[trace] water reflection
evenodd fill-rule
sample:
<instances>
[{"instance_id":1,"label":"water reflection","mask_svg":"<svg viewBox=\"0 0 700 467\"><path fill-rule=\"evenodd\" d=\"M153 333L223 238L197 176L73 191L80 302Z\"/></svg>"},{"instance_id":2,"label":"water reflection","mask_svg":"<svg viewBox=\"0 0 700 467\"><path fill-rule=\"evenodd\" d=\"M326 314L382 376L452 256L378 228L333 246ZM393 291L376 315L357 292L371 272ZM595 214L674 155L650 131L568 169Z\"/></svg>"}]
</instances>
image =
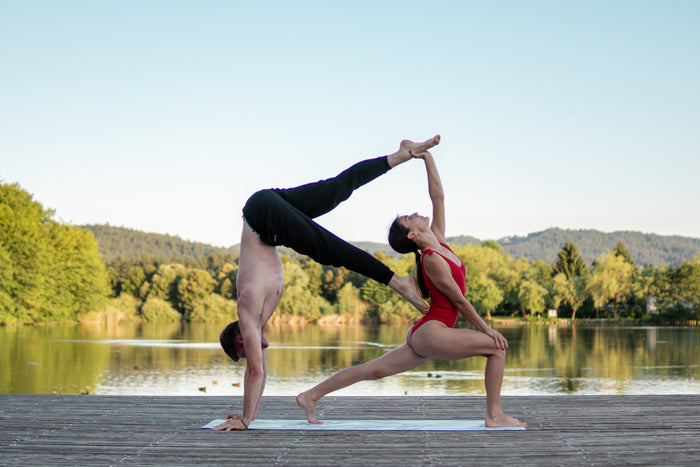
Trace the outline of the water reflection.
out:
<instances>
[{"instance_id":1,"label":"water reflection","mask_svg":"<svg viewBox=\"0 0 700 467\"><path fill-rule=\"evenodd\" d=\"M139 324L115 327L86 326L26 327L0 327L0 392L168 395L242 395L244 363L234 364L218 347L218 334L222 325ZM550 394L611 394L700 393L700 328L630 327L586 327L525 326L499 329L510 342L503 393L517 395ZM406 326L292 327L271 327L269 337L267 395L293 395L313 385L340 369L373 359L404 342ZM458 361L430 361L413 371L378 381L364 382L341 391L337 395L482 395L485 359L477 357Z\"/></svg>"}]
</instances>

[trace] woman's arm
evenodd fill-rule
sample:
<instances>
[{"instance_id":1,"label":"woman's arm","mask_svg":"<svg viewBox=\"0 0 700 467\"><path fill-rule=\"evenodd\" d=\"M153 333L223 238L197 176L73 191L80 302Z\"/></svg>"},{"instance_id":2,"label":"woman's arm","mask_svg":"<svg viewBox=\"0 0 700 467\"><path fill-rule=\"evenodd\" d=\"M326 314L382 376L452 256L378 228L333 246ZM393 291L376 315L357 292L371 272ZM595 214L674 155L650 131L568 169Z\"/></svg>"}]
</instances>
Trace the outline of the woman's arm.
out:
<instances>
[{"instance_id":1,"label":"woman's arm","mask_svg":"<svg viewBox=\"0 0 700 467\"><path fill-rule=\"evenodd\" d=\"M431 229L441 243L446 243L445 236L446 229L445 214L445 198L444 191L439 173L434 158L428 151L421 153L413 156L424 160L425 165L428 178L428 185L429 195L433 206Z\"/></svg>"},{"instance_id":2,"label":"woman's arm","mask_svg":"<svg viewBox=\"0 0 700 467\"><path fill-rule=\"evenodd\" d=\"M502 350L508 350L507 340L498 332L492 329L480 316L469 301L465 298L453 277L450 267L445 259L436 254L426 254L423 259L423 264L425 272L433 283L455 306L470 324L493 339L496 347Z\"/></svg>"}]
</instances>

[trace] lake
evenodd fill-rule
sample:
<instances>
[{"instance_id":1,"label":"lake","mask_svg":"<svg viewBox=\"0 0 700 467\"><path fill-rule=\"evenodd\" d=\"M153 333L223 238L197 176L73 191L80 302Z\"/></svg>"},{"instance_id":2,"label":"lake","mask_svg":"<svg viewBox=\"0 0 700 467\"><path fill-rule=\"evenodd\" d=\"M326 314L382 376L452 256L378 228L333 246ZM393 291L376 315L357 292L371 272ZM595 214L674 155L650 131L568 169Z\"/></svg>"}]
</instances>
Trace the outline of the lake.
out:
<instances>
[{"instance_id":1,"label":"lake","mask_svg":"<svg viewBox=\"0 0 700 467\"><path fill-rule=\"evenodd\" d=\"M245 360L233 363L218 346L218 334L223 325L199 324L151 324L142 323L107 327L94 325L22 327L0 327L0 393L37 393L125 395L242 395ZM700 394L700 327L549 326L532 325L516 327L496 327L510 341L502 394L513 395L616 394ZM339 369L373 359L404 342L407 326L361 326L327 327L309 325L300 327L280 326L269 329L268 376L265 395L291 396L316 384ZM457 361L430 361L413 371L376 381L361 382L334 395L484 395L483 374L485 358L476 357Z\"/></svg>"}]
</instances>

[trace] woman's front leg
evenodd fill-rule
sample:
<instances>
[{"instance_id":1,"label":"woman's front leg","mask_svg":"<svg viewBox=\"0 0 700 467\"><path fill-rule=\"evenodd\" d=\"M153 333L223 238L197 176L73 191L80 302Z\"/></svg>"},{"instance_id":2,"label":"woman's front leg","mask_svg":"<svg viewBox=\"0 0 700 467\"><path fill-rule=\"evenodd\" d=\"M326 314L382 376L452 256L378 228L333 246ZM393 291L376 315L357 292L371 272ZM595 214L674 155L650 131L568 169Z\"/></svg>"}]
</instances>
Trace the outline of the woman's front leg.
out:
<instances>
[{"instance_id":1,"label":"woman's front leg","mask_svg":"<svg viewBox=\"0 0 700 467\"><path fill-rule=\"evenodd\" d=\"M305 410L309 423L323 423L316 419L315 414L316 403L325 395L364 380L376 380L412 369L424 363L427 359L419 356L405 343L399 347L378 358L360 365L347 368L340 371L311 389L302 393L297 396L297 402Z\"/></svg>"}]
</instances>

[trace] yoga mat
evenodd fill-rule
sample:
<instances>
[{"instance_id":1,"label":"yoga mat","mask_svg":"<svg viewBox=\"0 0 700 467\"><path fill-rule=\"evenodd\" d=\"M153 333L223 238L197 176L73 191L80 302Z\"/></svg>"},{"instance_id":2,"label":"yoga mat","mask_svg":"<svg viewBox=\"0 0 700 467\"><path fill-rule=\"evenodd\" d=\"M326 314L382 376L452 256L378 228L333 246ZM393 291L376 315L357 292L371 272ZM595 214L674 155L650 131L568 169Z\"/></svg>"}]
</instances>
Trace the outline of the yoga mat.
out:
<instances>
[{"instance_id":1,"label":"yoga mat","mask_svg":"<svg viewBox=\"0 0 700 467\"><path fill-rule=\"evenodd\" d=\"M518 427L486 428L483 420L325 420L323 425L310 424L305 420L253 420L249 426L248 430L318 430L357 431L487 431L524 431L526 428ZM216 419L201 428L210 429L226 421L225 419Z\"/></svg>"}]
</instances>

